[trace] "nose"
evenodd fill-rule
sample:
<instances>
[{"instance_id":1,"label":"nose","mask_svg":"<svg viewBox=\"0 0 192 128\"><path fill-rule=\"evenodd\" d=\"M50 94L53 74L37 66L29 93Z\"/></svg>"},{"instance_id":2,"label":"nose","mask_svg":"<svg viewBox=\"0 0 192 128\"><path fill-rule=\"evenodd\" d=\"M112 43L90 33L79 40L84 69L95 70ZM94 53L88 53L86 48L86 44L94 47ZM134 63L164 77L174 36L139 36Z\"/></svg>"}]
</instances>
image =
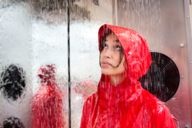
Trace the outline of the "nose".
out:
<instances>
[{"instance_id":1,"label":"nose","mask_svg":"<svg viewBox=\"0 0 192 128\"><path fill-rule=\"evenodd\" d=\"M103 54L104 58L111 58L113 53L112 54L112 50L109 48L107 48L103 50Z\"/></svg>"}]
</instances>

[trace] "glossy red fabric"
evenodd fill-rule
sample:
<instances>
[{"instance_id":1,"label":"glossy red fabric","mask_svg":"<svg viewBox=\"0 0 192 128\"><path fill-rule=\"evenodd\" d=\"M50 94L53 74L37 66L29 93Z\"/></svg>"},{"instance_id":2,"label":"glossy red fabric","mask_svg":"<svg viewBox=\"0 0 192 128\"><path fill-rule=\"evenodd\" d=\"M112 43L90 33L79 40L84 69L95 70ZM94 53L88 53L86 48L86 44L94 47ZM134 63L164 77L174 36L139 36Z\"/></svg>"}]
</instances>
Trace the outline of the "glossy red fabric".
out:
<instances>
[{"instance_id":1,"label":"glossy red fabric","mask_svg":"<svg viewBox=\"0 0 192 128\"><path fill-rule=\"evenodd\" d=\"M62 94L60 90L59 90L55 81L55 69L54 65L47 65L41 67L38 74L41 79L41 87L33 98L32 103L32 128L64 128L65 126L64 116L63 109Z\"/></svg>"},{"instance_id":2,"label":"glossy red fabric","mask_svg":"<svg viewBox=\"0 0 192 128\"><path fill-rule=\"evenodd\" d=\"M111 85L108 77L102 74L101 78L99 83L97 92L95 93L86 100L84 104L83 109L81 123L81 128L175 128L176 126L175 119L168 109L164 104L151 94L147 91L142 88L140 82L137 80L146 73L151 63L151 56L149 51L147 45L146 41L136 32L130 29L125 28L121 27L104 24L99 30L99 50L100 48L100 43L107 28L113 31L120 41L123 47L126 60L126 73L125 71L126 78L123 82L116 86Z\"/></svg>"}]
</instances>

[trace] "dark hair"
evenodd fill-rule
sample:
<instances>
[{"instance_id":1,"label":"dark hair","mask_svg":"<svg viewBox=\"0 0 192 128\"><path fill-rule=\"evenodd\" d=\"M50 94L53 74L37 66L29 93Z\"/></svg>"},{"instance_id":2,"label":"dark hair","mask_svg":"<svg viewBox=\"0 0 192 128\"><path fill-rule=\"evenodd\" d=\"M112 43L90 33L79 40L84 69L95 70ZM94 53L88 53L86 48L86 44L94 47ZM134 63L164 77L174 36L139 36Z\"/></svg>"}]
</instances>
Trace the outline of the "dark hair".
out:
<instances>
[{"instance_id":1,"label":"dark hair","mask_svg":"<svg viewBox=\"0 0 192 128\"><path fill-rule=\"evenodd\" d=\"M101 42L99 42L99 51L101 52L103 50L105 41L106 41L106 37L114 32L110 31L112 30L107 28L105 29L104 30L104 31L101 36Z\"/></svg>"},{"instance_id":2,"label":"dark hair","mask_svg":"<svg viewBox=\"0 0 192 128\"><path fill-rule=\"evenodd\" d=\"M107 36L111 35L109 34L114 34L114 33L111 29L107 28L105 29L104 30L104 31L101 36L101 40L99 44L99 51L101 52L103 50L104 46ZM121 50L121 53L123 53L123 47Z\"/></svg>"}]
</instances>

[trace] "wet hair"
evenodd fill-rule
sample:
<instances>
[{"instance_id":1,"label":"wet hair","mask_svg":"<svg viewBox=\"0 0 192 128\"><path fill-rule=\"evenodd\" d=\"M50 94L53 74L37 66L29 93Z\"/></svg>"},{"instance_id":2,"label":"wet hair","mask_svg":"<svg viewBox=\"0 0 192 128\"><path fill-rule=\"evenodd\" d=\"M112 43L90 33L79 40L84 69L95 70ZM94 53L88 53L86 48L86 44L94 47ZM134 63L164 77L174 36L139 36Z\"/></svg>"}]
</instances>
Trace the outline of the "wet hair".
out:
<instances>
[{"instance_id":1,"label":"wet hair","mask_svg":"<svg viewBox=\"0 0 192 128\"><path fill-rule=\"evenodd\" d=\"M102 36L101 37L101 42L99 42L99 51L101 52L104 48L104 44L106 40L106 37L113 33L111 30L106 28L105 31L104 31Z\"/></svg>"},{"instance_id":2,"label":"wet hair","mask_svg":"<svg viewBox=\"0 0 192 128\"><path fill-rule=\"evenodd\" d=\"M0 90L3 90L3 94L6 98L14 100L14 101L18 99L23 93L24 89L26 85L25 80L25 74L22 68L16 65L12 64L8 66L1 74L1 81Z\"/></svg>"},{"instance_id":3,"label":"wet hair","mask_svg":"<svg viewBox=\"0 0 192 128\"><path fill-rule=\"evenodd\" d=\"M22 122L21 122L19 118L14 117L10 117L6 119L3 121L3 127L1 128L24 128L24 126Z\"/></svg>"}]
</instances>

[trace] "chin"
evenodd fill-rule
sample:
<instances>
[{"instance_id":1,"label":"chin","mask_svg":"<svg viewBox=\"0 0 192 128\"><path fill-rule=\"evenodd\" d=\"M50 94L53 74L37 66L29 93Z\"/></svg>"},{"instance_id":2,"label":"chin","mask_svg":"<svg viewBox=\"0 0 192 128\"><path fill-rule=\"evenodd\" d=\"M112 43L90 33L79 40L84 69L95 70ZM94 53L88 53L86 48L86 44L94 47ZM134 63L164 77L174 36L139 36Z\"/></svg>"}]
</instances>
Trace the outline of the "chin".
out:
<instances>
[{"instance_id":1,"label":"chin","mask_svg":"<svg viewBox=\"0 0 192 128\"><path fill-rule=\"evenodd\" d=\"M101 70L102 74L110 76L111 75L115 75L119 74L111 71L102 71Z\"/></svg>"},{"instance_id":2,"label":"chin","mask_svg":"<svg viewBox=\"0 0 192 128\"><path fill-rule=\"evenodd\" d=\"M111 71L103 70L101 70L101 73L105 75L112 75Z\"/></svg>"},{"instance_id":3,"label":"chin","mask_svg":"<svg viewBox=\"0 0 192 128\"><path fill-rule=\"evenodd\" d=\"M117 75L123 75L124 71L117 71L105 70L101 70L101 73L105 75L111 76L114 75L112 76Z\"/></svg>"}]
</instances>

